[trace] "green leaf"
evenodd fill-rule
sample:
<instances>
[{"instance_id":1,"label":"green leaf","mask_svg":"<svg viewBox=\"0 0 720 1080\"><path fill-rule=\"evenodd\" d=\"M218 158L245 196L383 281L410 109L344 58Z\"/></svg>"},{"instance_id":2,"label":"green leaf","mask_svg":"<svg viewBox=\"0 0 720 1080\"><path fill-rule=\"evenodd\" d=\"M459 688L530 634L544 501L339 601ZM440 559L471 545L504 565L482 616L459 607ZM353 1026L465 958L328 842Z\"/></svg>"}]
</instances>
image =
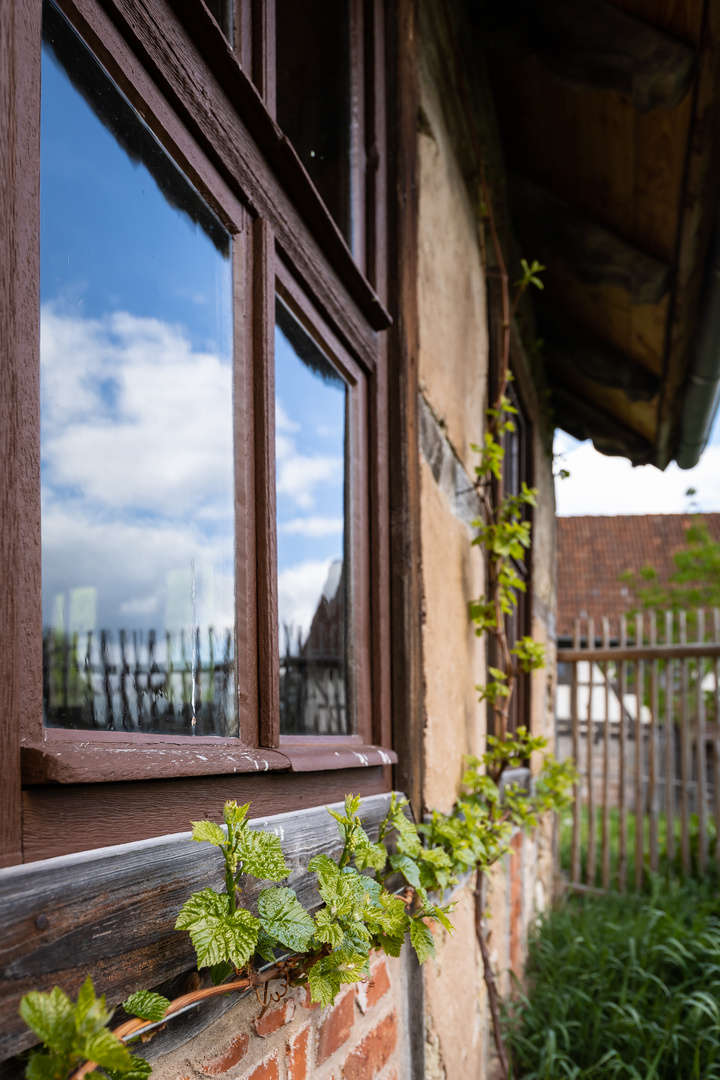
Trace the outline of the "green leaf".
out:
<instances>
[{"instance_id":1,"label":"green leaf","mask_svg":"<svg viewBox=\"0 0 720 1080\"><path fill-rule=\"evenodd\" d=\"M159 994L145 990L141 990L130 996L123 1004L123 1008L130 1014L149 1021L155 1022L163 1019L170 1004L170 1000Z\"/></svg>"},{"instance_id":2,"label":"green leaf","mask_svg":"<svg viewBox=\"0 0 720 1080\"><path fill-rule=\"evenodd\" d=\"M361 870L367 867L371 867L380 872L384 869L387 859L387 851L382 843L369 843L360 843L355 851L355 858L356 866Z\"/></svg>"},{"instance_id":3,"label":"green leaf","mask_svg":"<svg viewBox=\"0 0 720 1080\"><path fill-rule=\"evenodd\" d=\"M410 936L412 945L417 955L419 963L422 964L430 957L434 957L436 953L434 940L432 933L421 917L410 918Z\"/></svg>"},{"instance_id":4,"label":"green leaf","mask_svg":"<svg viewBox=\"0 0 720 1080\"><path fill-rule=\"evenodd\" d=\"M245 828L239 836L237 842L237 857L243 863L242 872L253 876L260 880L279 881L286 877L290 871L285 862L280 840L276 835L260 830Z\"/></svg>"},{"instance_id":5,"label":"green leaf","mask_svg":"<svg viewBox=\"0 0 720 1080\"><path fill-rule=\"evenodd\" d=\"M377 940L384 952L393 957L399 957L404 943L404 937L395 937L382 934L377 934Z\"/></svg>"},{"instance_id":6,"label":"green leaf","mask_svg":"<svg viewBox=\"0 0 720 1080\"><path fill-rule=\"evenodd\" d=\"M243 967L253 954L257 944L260 923L251 913L239 907L234 914L230 914L228 894L219 894L208 887L192 895L182 907L175 925L177 929L188 930L197 954L198 967L212 966L223 961L230 961L237 967Z\"/></svg>"},{"instance_id":7,"label":"green leaf","mask_svg":"<svg viewBox=\"0 0 720 1080\"><path fill-rule=\"evenodd\" d=\"M448 908L434 907L427 911L427 914L432 918L436 920L450 933L454 932L455 927L449 920L447 912Z\"/></svg>"},{"instance_id":8,"label":"green leaf","mask_svg":"<svg viewBox=\"0 0 720 1080\"><path fill-rule=\"evenodd\" d=\"M373 916L381 926L386 935L403 937L407 921L407 914L404 899L384 891L381 900L379 913L373 912Z\"/></svg>"},{"instance_id":9,"label":"green leaf","mask_svg":"<svg viewBox=\"0 0 720 1080\"><path fill-rule=\"evenodd\" d=\"M321 854L313 858L308 865L308 869L318 874L318 889L323 899L330 908L333 915L350 915L363 906L367 893L363 877L350 867L342 871L328 856Z\"/></svg>"},{"instance_id":10,"label":"green leaf","mask_svg":"<svg viewBox=\"0 0 720 1080\"><path fill-rule=\"evenodd\" d=\"M308 864L308 870L317 874L318 878L318 888L323 896L323 890L331 890L333 896L337 887L336 883L341 871L337 864L328 856L323 853L313 857Z\"/></svg>"},{"instance_id":11,"label":"green leaf","mask_svg":"<svg viewBox=\"0 0 720 1080\"><path fill-rule=\"evenodd\" d=\"M69 1050L72 1046L75 1034L75 1019L73 1003L57 985L50 993L30 992L21 999L19 1010L23 1020L49 1049L58 1051Z\"/></svg>"},{"instance_id":12,"label":"green leaf","mask_svg":"<svg viewBox=\"0 0 720 1080\"><path fill-rule=\"evenodd\" d=\"M410 885L415 888L420 887L420 874L418 865L413 859L406 855L396 854L390 857L390 863L393 869L402 874Z\"/></svg>"},{"instance_id":13,"label":"green leaf","mask_svg":"<svg viewBox=\"0 0 720 1080\"><path fill-rule=\"evenodd\" d=\"M107 1028L103 1029L88 1037L82 1045L82 1056L97 1063L104 1068L125 1073L130 1072L133 1067L133 1059L130 1053L123 1043Z\"/></svg>"},{"instance_id":14,"label":"green leaf","mask_svg":"<svg viewBox=\"0 0 720 1080\"><path fill-rule=\"evenodd\" d=\"M223 809L223 819L227 825L240 825L244 822L250 806L249 802L239 807L235 800L227 800Z\"/></svg>"},{"instance_id":15,"label":"green leaf","mask_svg":"<svg viewBox=\"0 0 720 1080\"><path fill-rule=\"evenodd\" d=\"M315 936L317 941L328 944L335 948L339 947L342 943L345 935L343 929L340 925L334 918L326 906L316 913L315 919L316 927Z\"/></svg>"},{"instance_id":16,"label":"green leaf","mask_svg":"<svg viewBox=\"0 0 720 1080\"><path fill-rule=\"evenodd\" d=\"M221 847L227 843L227 837L220 825L210 821L197 821L191 822L192 828L192 840L199 842L208 842L216 846Z\"/></svg>"},{"instance_id":17,"label":"green leaf","mask_svg":"<svg viewBox=\"0 0 720 1080\"><path fill-rule=\"evenodd\" d=\"M76 1033L80 1036L86 1036L101 1030L110 1020L113 1012L105 1007L105 997L96 998L91 978L89 975L80 990L75 1008L75 1019Z\"/></svg>"},{"instance_id":18,"label":"green leaf","mask_svg":"<svg viewBox=\"0 0 720 1080\"><path fill-rule=\"evenodd\" d=\"M340 989L340 979L334 974L327 974L323 972L320 961L310 969L308 976L308 983L310 988L312 1001L324 1006L331 1005Z\"/></svg>"},{"instance_id":19,"label":"green leaf","mask_svg":"<svg viewBox=\"0 0 720 1080\"><path fill-rule=\"evenodd\" d=\"M25 1072L26 1080L65 1080L70 1067L68 1057L66 1053L55 1054L35 1053L29 1059L26 1065Z\"/></svg>"},{"instance_id":20,"label":"green leaf","mask_svg":"<svg viewBox=\"0 0 720 1080\"><path fill-rule=\"evenodd\" d=\"M315 931L315 923L310 915L299 902L294 891L289 887L263 889L258 898L258 909L264 928L270 935L274 935L281 943L296 952L306 952Z\"/></svg>"},{"instance_id":21,"label":"green leaf","mask_svg":"<svg viewBox=\"0 0 720 1080\"><path fill-rule=\"evenodd\" d=\"M129 1070L121 1070L105 1069L111 1080L146 1080L152 1074L152 1066L147 1060L139 1056L131 1055L131 1060L132 1064Z\"/></svg>"},{"instance_id":22,"label":"green leaf","mask_svg":"<svg viewBox=\"0 0 720 1080\"><path fill-rule=\"evenodd\" d=\"M234 970L233 966L229 962L224 961L210 966L210 975L214 985L221 985L225 980Z\"/></svg>"}]
</instances>

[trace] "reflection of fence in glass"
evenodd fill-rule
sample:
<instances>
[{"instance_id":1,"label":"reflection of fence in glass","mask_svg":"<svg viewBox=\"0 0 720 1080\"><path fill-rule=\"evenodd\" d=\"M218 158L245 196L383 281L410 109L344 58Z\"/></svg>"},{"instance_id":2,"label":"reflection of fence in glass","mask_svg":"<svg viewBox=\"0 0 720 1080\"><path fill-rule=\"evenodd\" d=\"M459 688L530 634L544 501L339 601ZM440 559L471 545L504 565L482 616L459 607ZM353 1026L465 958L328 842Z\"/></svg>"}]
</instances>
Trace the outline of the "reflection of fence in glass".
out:
<instances>
[{"instance_id":1,"label":"reflection of fence in glass","mask_svg":"<svg viewBox=\"0 0 720 1080\"><path fill-rule=\"evenodd\" d=\"M345 589L342 563L338 559L334 588L324 590L317 607L309 631L305 638L300 627L291 624L282 626L283 643L280 650L280 695L281 729L283 734L339 735L351 733L347 696L345 648Z\"/></svg>"},{"instance_id":2,"label":"reflection of fence in glass","mask_svg":"<svg viewBox=\"0 0 720 1080\"><path fill-rule=\"evenodd\" d=\"M46 628L43 637L43 694L46 725L65 728L191 735L236 735L234 702L235 668L233 632L197 629L175 632L104 630L69 634Z\"/></svg>"}]
</instances>

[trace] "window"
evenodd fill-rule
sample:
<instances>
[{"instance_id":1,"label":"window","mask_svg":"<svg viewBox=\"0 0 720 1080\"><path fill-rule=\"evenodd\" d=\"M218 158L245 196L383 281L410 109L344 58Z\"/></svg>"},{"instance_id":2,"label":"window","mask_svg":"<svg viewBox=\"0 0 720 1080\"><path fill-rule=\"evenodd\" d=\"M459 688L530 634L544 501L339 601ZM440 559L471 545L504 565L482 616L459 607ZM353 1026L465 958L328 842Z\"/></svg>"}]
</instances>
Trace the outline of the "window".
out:
<instances>
[{"instance_id":1,"label":"window","mask_svg":"<svg viewBox=\"0 0 720 1080\"><path fill-rule=\"evenodd\" d=\"M44 716L47 726L93 730L236 736L234 575L231 237L55 7L46 2L43 15L41 151L41 450Z\"/></svg>"},{"instance_id":2,"label":"window","mask_svg":"<svg viewBox=\"0 0 720 1080\"><path fill-rule=\"evenodd\" d=\"M291 70L302 42L288 33L298 17L283 4L181 4L182 19L167 6L129 2L127 19L93 0L45 0L30 54L42 97L19 96L19 129L33 134L37 154L16 186L26 205L23 263L32 280L23 348L14 353L13 415L22 416L24 486L12 506L28 542L13 549L12 589L23 615L11 657L22 704L14 721L22 732L23 847L29 859L173 831L229 793L280 809L326 801L348 791L388 790L390 774L388 665L379 643L387 640L388 464L384 454L384 331L391 321L370 282L383 280L381 153L377 150L383 20L355 5L326 30L344 37L331 77L349 88L333 116L339 156L329 172L300 166L308 141L287 113L299 156L289 155L273 119L269 90L263 107L241 62L250 26L254 55L274 56L275 39ZM361 139L372 137L376 152L373 187L356 199L354 100L372 105ZM358 29L362 24L373 82L366 86ZM329 219L332 214L352 242L355 261ZM108 828L99 836L87 811L91 806ZM325 121L307 104L315 135ZM30 181L39 163L39 194Z\"/></svg>"}]
</instances>

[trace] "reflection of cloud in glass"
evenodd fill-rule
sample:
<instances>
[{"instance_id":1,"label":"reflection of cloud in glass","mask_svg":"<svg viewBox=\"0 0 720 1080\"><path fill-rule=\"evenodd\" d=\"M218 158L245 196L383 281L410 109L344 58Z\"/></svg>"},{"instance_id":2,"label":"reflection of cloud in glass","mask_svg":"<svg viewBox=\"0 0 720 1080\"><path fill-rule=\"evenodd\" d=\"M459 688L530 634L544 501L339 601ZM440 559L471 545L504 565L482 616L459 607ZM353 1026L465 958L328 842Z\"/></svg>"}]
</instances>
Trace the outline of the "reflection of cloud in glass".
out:
<instances>
[{"instance_id":1,"label":"reflection of cloud in glass","mask_svg":"<svg viewBox=\"0 0 720 1080\"><path fill-rule=\"evenodd\" d=\"M230 363L210 354L193 352L181 328L119 312L100 320L82 320L45 306L42 319L43 497L43 604L56 634L76 635L81 657L87 647L89 667L101 669L100 633L111 632L106 654L116 670L122 663L119 638L124 627L132 639L121 649L129 670L155 664L177 667L178 676L165 675L164 686L175 679L177 723L185 723L184 708L191 709L193 665L207 665L213 646L209 633L221 638L234 630L233 491ZM157 635L153 662L147 652L148 635ZM137 722L138 709L131 694L127 707ZM112 402L108 406L106 384L112 374ZM104 723L109 723L110 706L103 701ZM200 678L207 699L209 691L206 675ZM97 700L94 721L100 724ZM112 711L122 712L121 700Z\"/></svg>"},{"instance_id":2,"label":"reflection of cloud in glass","mask_svg":"<svg viewBox=\"0 0 720 1080\"><path fill-rule=\"evenodd\" d=\"M193 351L181 326L169 326L157 319L140 319L118 311L101 320L89 320L59 313L53 306L44 306L41 321L43 437L43 480L54 490L82 491L84 497L106 508L131 508L134 516L141 510L171 518L181 517L190 510L230 510L224 501L232 475L232 430L228 402L232 393L230 363L215 355ZM112 405L108 405L107 381L113 382Z\"/></svg>"}]
</instances>

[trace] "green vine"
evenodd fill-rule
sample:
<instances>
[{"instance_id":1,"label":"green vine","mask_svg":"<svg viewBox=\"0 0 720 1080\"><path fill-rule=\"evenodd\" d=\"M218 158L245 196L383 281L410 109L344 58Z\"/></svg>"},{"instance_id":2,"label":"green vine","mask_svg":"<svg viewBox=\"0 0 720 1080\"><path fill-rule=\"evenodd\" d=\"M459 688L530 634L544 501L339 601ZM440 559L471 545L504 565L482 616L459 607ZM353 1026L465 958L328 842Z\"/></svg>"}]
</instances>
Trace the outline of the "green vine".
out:
<instances>
[{"instance_id":1,"label":"green vine","mask_svg":"<svg viewBox=\"0 0 720 1080\"><path fill-rule=\"evenodd\" d=\"M331 1006L342 986L368 980L370 954L375 949L397 957L407 936L421 964L436 954L432 923L453 931L450 917L454 904L446 896L463 874L486 870L507 851L513 826L534 827L543 812L562 809L570 802L574 773L548 755L532 793L508 784L501 795L499 783L502 772L542 749L546 742L520 729L515 736L488 740L489 748L481 759L468 758L458 801L449 815L434 811L426 822L416 826L407 813L408 802L394 794L375 841L367 835L360 816L361 798L348 794L342 811L329 809L338 826L342 848L339 859L320 853L307 866L316 876L321 906L311 915L287 885L269 884L259 892L253 910L243 905L242 878L279 883L290 874L277 836L249 827L248 807L229 800L223 809L223 825L209 821L192 822L192 839L215 846L224 861L224 891L205 888L191 895L179 911L175 928L188 931L196 952L198 968L209 968L214 985L173 1001L142 989L123 1002L125 1011L136 1018L110 1032L111 1013L88 978L74 1004L61 989L26 994L20 1005L21 1016L44 1045L27 1060L27 1080L79 1080L99 1066L112 1080L145 1080L152 1070L146 1060L130 1053L125 1043L148 1035L147 1027L165 1021L190 1002L228 992L259 988L278 978L284 987L308 985L313 1002Z\"/></svg>"}]
</instances>

